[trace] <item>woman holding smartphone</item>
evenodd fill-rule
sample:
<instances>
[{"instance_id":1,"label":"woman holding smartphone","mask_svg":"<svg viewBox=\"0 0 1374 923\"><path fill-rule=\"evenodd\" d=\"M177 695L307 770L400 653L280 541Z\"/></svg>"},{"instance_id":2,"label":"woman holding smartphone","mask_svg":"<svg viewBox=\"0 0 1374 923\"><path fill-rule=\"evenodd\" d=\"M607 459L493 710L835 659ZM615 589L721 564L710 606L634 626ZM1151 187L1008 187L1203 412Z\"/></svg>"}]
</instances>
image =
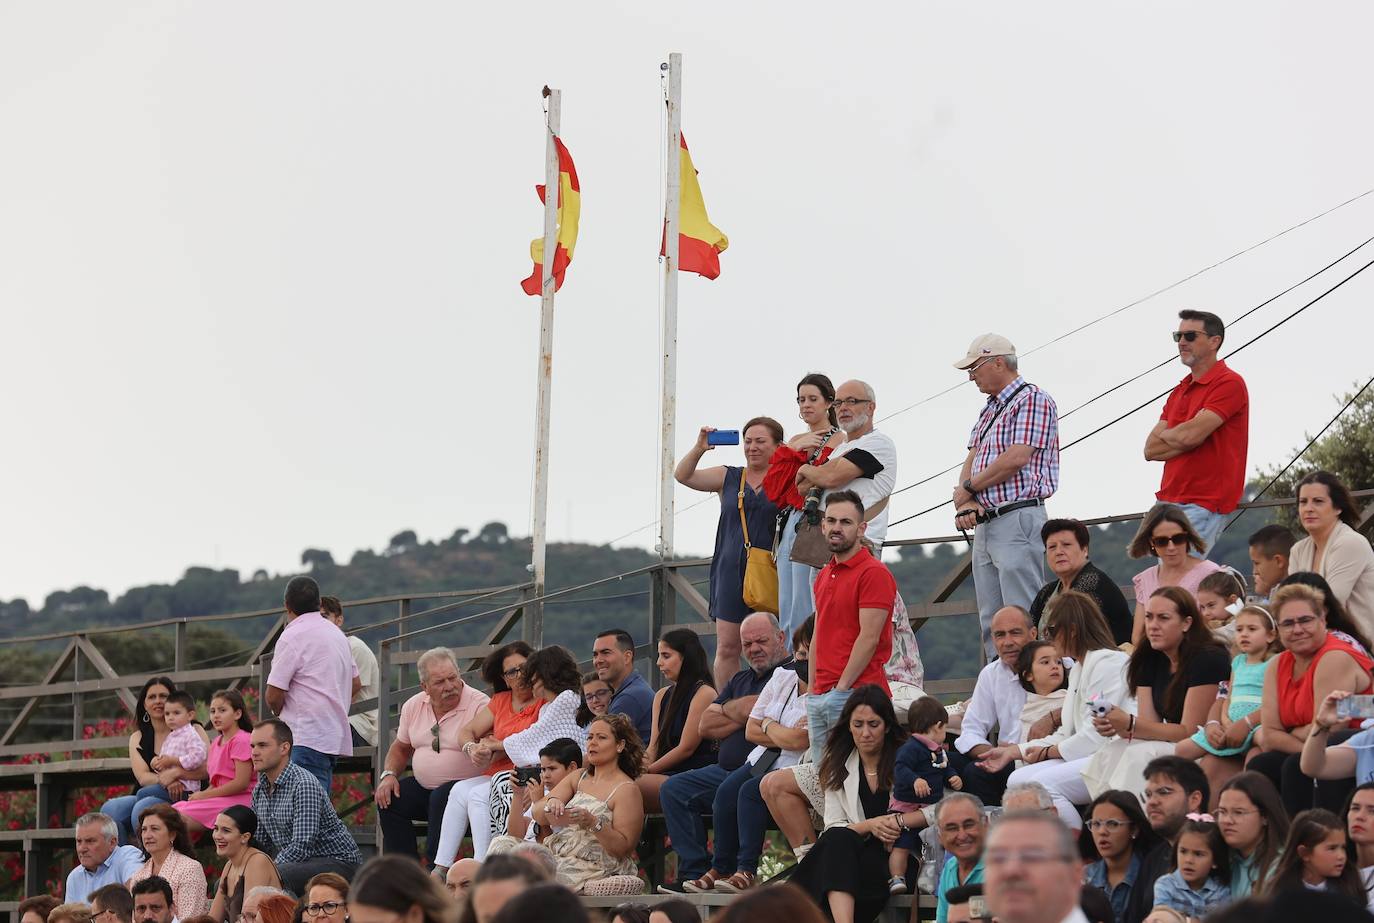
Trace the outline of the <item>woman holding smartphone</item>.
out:
<instances>
[{"instance_id":1,"label":"woman holding smartphone","mask_svg":"<svg viewBox=\"0 0 1374 923\"><path fill-rule=\"evenodd\" d=\"M741 645L739 625L751 611L742 598L747 553L743 523L747 523L749 543L756 548L771 550L778 509L762 489L772 456L784 437L781 425L769 417L754 417L741 430L745 467L721 466L701 469L697 468L704 454L714 448L710 439L715 427L701 427L696 443L676 466L675 479L689 489L720 493L720 512L710 574L710 614L716 626L717 641L713 670L715 688L722 688L740 668Z\"/></svg>"}]
</instances>

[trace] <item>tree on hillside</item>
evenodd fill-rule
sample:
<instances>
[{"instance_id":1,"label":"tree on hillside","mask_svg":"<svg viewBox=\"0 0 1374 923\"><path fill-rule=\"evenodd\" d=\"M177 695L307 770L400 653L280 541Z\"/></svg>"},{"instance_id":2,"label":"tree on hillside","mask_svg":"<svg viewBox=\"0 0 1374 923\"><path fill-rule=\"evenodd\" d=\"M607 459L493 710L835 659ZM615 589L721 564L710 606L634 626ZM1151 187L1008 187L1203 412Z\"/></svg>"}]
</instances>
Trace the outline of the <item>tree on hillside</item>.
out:
<instances>
[{"instance_id":1,"label":"tree on hillside","mask_svg":"<svg viewBox=\"0 0 1374 923\"><path fill-rule=\"evenodd\" d=\"M1374 386L1359 394L1335 422L1267 491L1266 498L1291 497L1295 495L1296 485L1303 477L1315 470L1325 470L1334 473L1352 490L1374 487ZM1276 464L1260 471L1258 477L1249 485L1253 493L1260 490L1281 471L1283 466ZM1284 507L1279 510L1277 520L1302 535L1294 507ZM1335 403L1338 408L1351 401L1355 391L1342 394ZM1295 456L1302 446L1297 446L1289 457ZM1304 445L1312 438L1309 434L1304 440Z\"/></svg>"},{"instance_id":2,"label":"tree on hillside","mask_svg":"<svg viewBox=\"0 0 1374 923\"><path fill-rule=\"evenodd\" d=\"M335 563L330 552L326 550L312 548L304 550L301 556L301 563L314 571L326 567L332 567Z\"/></svg>"},{"instance_id":3,"label":"tree on hillside","mask_svg":"<svg viewBox=\"0 0 1374 923\"><path fill-rule=\"evenodd\" d=\"M418 545L418 539L415 530L405 530L396 534L389 540L388 547L385 553L389 556L402 554Z\"/></svg>"},{"instance_id":4,"label":"tree on hillside","mask_svg":"<svg viewBox=\"0 0 1374 923\"><path fill-rule=\"evenodd\" d=\"M508 529L504 523L497 521L488 523L482 527L476 540L489 545L501 545L506 543L509 539Z\"/></svg>"}]
</instances>

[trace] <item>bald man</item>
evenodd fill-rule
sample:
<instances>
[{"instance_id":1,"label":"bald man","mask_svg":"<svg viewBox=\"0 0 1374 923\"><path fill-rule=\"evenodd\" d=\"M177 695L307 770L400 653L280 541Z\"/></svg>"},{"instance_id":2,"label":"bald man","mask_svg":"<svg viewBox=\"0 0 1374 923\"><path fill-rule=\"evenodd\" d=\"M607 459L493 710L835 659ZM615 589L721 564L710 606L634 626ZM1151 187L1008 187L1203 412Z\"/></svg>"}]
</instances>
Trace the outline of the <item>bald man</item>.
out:
<instances>
[{"instance_id":1,"label":"bald man","mask_svg":"<svg viewBox=\"0 0 1374 923\"><path fill-rule=\"evenodd\" d=\"M460 903L465 900L471 888L472 881L481 867L481 862L472 858L462 858L449 867L445 880L445 887L452 897Z\"/></svg>"}]
</instances>

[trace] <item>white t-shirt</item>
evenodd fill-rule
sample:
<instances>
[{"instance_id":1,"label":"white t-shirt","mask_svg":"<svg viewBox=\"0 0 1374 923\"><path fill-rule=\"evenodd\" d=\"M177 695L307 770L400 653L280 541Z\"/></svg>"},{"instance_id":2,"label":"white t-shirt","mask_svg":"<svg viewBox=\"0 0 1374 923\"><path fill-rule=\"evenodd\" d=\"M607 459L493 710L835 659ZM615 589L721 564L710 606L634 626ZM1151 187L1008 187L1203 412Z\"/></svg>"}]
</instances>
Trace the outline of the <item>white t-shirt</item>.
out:
<instances>
[{"instance_id":1,"label":"white t-shirt","mask_svg":"<svg viewBox=\"0 0 1374 923\"><path fill-rule=\"evenodd\" d=\"M896 478L896 448L892 440L884 433L875 430L855 439L847 440L833 451L830 460L850 456L849 460L861 469L861 475L848 483L826 492L826 496L838 490L852 490L858 494L866 509L870 509L894 491ZM886 506L878 515L869 521L865 536L879 546L884 541L889 520L889 510Z\"/></svg>"},{"instance_id":2,"label":"white t-shirt","mask_svg":"<svg viewBox=\"0 0 1374 923\"><path fill-rule=\"evenodd\" d=\"M806 696L799 693L799 678L797 672L787 668L778 668L774 673L757 698L749 717L757 720L770 719L787 728L796 728L806 725ZM795 751L781 750L774 767L779 769L798 764L805 749ZM762 756L766 748L760 744L749 754L747 761L751 766Z\"/></svg>"},{"instance_id":3,"label":"white t-shirt","mask_svg":"<svg viewBox=\"0 0 1374 923\"><path fill-rule=\"evenodd\" d=\"M377 659L367 644L360 637L349 635L348 639L350 652L357 667L361 688L357 698L361 700L375 698L378 692L379 670ZM376 710L350 715L349 724L370 744L375 746L377 742Z\"/></svg>"}]
</instances>

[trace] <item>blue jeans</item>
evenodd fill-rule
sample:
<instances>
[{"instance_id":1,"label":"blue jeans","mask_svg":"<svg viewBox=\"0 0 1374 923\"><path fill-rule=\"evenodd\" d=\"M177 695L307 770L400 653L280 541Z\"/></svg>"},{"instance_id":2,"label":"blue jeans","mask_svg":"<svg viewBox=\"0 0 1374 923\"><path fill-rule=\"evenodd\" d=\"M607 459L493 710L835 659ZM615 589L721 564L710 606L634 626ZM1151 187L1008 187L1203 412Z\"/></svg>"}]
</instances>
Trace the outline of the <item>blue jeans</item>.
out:
<instances>
[{"instance_id":1,"label":"blue jeans","mask_svg":"<svg viewBox=\"0 0 1374 923\"><path fill-rule=\"evenodd\" d=\"M337 762L337 756L322 753L311 748L299 746L292 746L290 753L291 762L302 767L318 780L327 798L329 797L332 780L332 774Z\"/></svg>"},{"instance_id":2,"label":"blue jeans","mask_svg":"<svg viewBox=\"0 0 1374 923\"><path fill-rule=\"evenodd\" d=\"M806 709L809 738L809 748L813 763L819 766L822 760L825 744L830 731L838 722L852 690L843 690L833 689L821 695L807 695L806 700Z\"/></svg>"},{"instance_id":3,"label":"blue jeans","mask_svg":"<svg viewBox=\"0 0 1374 923\"><path fill-rule=\"evenodd\" d=\"M166 788L160 784L155 783L150 785L140 787L134 794L111 799L101 806L100 812L112 818L118 826L120 845L138 845L136 833L141 814L155 804L170 804L172 800Z\"/></svg>"},{"instance_id":4,"label":"blue jeans","mask_svg":"<svg viewBox=\"0 0 1374 923\"><path fill-rule=\"evenodd\" d=\"M796 539L795 525L803 518L800 510L793 510L785 522L777 546L776 552L779 587L779 620L789 651L792 645L792 636L815 610L813 585L818 570L807 565L791 562L789 555Z\"/></svg>"},{"instance_id":5,"label":"blue jeans","mask_svg":"<svg viewBox=\"0 0 1374 923\"><path fill-rule=\"evenodd\" d=\"M1196 504L1179 504L1190 523L1205 543L1206 547L1201 556L1205 559L1210 554L1225 525L1227 518L1226 514L1217 513Z\"/></svg>"},{"instance_id":6,"label":"blue jeans","mask_svg":"<svg viewBox=\"0 0 1374 923\"><path fill-rule=\"evenodd\" d=\"M770 816L759 792L759 781L753 778L751 765L747 764L729 772L717 764L677 774L666 779L660 790L660 802L673 849L678 856L677 881L682 882L700 878L710 867L727 876L738 870L756 872ZM713 814L714 857L706 852L707 837L703 816L708 810Z\"/></svg>"},{"instance_id":7,"label":"blue jeans","mask_svg":"<svg viewBox=\"0 0 1374 923\"><path fill-rule=\"evenodd\" d=\"M1043 570L1044 547L1040 539L1040 529L1047 520L1046 508L1042 505L1015 510L977 526L974 536L972 566L983 645L988 663L998 658L991 637L991 622L996 612L1005 606L1014 605L1029 608L1044 581Z\"/></svg>"}]
</instances>

